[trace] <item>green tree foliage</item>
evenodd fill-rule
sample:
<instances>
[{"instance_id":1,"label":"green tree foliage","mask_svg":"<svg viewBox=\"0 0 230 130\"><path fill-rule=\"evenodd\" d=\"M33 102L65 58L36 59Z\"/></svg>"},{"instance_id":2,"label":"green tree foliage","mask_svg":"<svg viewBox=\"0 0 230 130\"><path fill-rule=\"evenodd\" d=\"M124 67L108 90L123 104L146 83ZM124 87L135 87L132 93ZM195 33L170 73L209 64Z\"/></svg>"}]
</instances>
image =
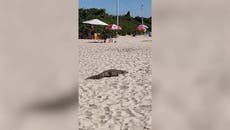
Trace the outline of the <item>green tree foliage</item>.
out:
<instances>
[{"instance_id":1,"label":"green tree foliage","mask_svg":"<svg viewBox=\"0 0 230 130\"><path fill-rule=\"evenodd\" d=\"M107 14L105 9L100 9L94 8L86 9L80 8L79 11L79 34L87 34L91 28L91 25L85 24L81 22L92 19L98 19L105 22L109 24L116 24L116 16ZM122 26L122 30L118 31L118 34L123 35L131 35L135 30L138 25L141 24L141 17L134 17L136 18L131 17L130 12L129 10L127 13L128 14L122 15L119 17L120 21L120 25ZM107 35L115 36L116 32L115 34L116 31L112 30L106 30L104 26L95 26L96 30L96 32L100 33L103 31L105 31ZM151 31L151 17L147 18L144 18L144 24L148 26L149 27L148 31Z\"/></svg>"},{"instance_id":2,"label":"green tree foliage","mask_svg":"<svg viewBox=\"0 0 230 130\"><path fill-rule=\"evenodd\" d=\"M127 17L131 17L130 12L129 10L125 16Z\"/></svg>"}]
</instances>

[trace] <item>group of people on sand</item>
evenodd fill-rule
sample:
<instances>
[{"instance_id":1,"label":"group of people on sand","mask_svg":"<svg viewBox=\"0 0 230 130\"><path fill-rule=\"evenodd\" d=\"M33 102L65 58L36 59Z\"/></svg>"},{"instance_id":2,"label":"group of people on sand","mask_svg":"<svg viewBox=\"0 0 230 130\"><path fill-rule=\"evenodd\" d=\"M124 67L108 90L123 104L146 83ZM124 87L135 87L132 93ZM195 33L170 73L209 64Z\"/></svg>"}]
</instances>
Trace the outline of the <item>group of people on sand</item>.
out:
<instances>
[{"instance_id":1,"label":"group of people on sand","mask_svg":"<svg viewBox=\"0 0 230 130\"><path fill-rule=\"evenodd\" d=\"M106 43L108 39L109 44L110 43L113 42L113 36L110 35L109 37L105 31L100 32L102 33L95 33L97 32L90 33L89 31L88 35L88 39L103 40L104 43Z\"/></svg>"},{"instance_id":2,"label":"group of people on sand","mask_svg":"<svg viewBox=\"0 0 230 130\"><path fill-rule=\"evenodd\" d=\"M105 30L104 29L101 33L97 33L97 32L94 26L91 26L91 28L89 28L86 32L82 33L80 33L79 38L82 39L91 39L98 40L96 41L107 43L105 42L112 43L116 43L116 40L114 40L114 36L110 35L107 34ZM136 37L136 35L140 35L141 34L136 31L134 31L130 34L134 37ZM144 35L151 37L151 32L144 32Z\"/></svg>"},{"instance_id":3,"label":"group of people on sand","mask_svg":"<svg viewBox=\"0 0 230 130\"><path fill-rule=\"evenodd\" d=\"M103 40L104 43L108 42L107 41L107 39L109 43L114 42L113 38L114 37L110 35L109 37L108 34L104 31L100 32L102 33L97 33L94 27L92 27L84 34L88 34L84 36L84 38L98 40ZM82 35L84 35L83 33Z\"/></svg>"}]
</instances>

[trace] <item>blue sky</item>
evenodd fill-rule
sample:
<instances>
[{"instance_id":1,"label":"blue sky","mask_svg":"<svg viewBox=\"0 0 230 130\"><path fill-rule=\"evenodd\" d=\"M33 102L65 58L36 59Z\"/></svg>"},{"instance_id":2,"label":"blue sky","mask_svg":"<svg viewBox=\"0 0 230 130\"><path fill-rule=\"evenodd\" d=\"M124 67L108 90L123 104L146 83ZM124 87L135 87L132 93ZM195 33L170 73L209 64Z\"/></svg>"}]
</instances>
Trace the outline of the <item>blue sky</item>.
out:
<instances>
[{"instance_id":1,"label":"blue sky","mask_svg":"<svg viewBox=\"0 0 230 130\"><path fill-rule=\"evenodd\" d=\"M144 7L143 10L143 17L150 17L151 15L151 0L119 0L120 2L120 10L119 8L120 14L126 14L129 10L132 16L141 16L141 5L142 3ZM118 0L78 0L79 2L79 8L102 8L106 9L106 12L110 14L116 14L116 1Z\"/></svg>"}]
</instances>

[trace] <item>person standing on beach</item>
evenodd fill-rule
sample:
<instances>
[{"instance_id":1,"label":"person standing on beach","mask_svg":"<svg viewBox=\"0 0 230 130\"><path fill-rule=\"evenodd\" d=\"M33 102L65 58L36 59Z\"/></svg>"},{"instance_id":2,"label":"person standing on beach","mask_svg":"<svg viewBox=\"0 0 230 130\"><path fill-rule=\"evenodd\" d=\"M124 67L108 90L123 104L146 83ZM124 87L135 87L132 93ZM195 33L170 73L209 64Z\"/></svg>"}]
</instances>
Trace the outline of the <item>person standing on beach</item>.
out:
<instances>
[{"instance_id":1,"label":"person standing on beach","mask_svg":"<svg viewBox=\"0 0 230 130\"><path fill-rule=\"evenodd\" d=\"M96 31L94 26L92 24L91 29L91 33L92 39L96 39L97 35L96 37Z\"/></svg>"},{"instance_id":2,"label":"person standing on beach","mask_svg":"<svg viewBox=\"0 0 230 130\"><path fill-rule=\"evenodd\" d=\"M91 30L88 30L87 35L88 35L88 39L92 39Z\"/></svg>"},{"instance_id":3,"label":"person standing on beach","mask_svg":"<svg viewBox=\"0 0 230 130\"><path fill-rule=\"evenodd\" d=\"M136 32L134 30L133 35L134 38L136 36Z\"/></svg>"},{"instance_id":4,"label":"person standing on beach","mask_svg":"<svg viewBox=\"0 0 230 130\"><path fill-rule=\"evenodd\" d=\"M105 44L107 39L107 35L104 30L101 34L104 41Z\"/></svg>"}]
</instances>

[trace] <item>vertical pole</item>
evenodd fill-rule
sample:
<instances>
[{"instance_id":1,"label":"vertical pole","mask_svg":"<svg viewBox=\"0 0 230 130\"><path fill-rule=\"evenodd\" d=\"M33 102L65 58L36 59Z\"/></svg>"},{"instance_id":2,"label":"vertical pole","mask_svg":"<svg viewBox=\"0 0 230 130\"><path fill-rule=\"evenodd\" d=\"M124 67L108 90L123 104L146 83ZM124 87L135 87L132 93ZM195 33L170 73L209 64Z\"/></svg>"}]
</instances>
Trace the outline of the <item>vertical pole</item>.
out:
<instances>
[{"instance_id":1,"label":"vertical pole","mask_svg":"<svg viewBox=\"0 0 230 130\"><path fill-rule=\"evenodd\" d=\"M142 26L144 24L143 19L143 3L141 6L141 10L142 22Z\"/></svg>"},{"instance_id":2,"label":"vertical pole","mask_svg":"<svg viewBox=\"0 0 230 130\"><path fill-rule=\"evenodd\" d=\"M116 6L117 4L117 10L116 8L117 12L117 25L119 25L119 0L117 0Z\"/></svg>"},{"instance_id":3,"label":"vertical pole","mask_svg":"<svg viewBox=\"0 0 230 130\"><path fill-rule=\"evenodd\" d=\"M116 2L116 6L117 20L117 26L119 26L119 0L117 0ZM118 36L117 29L116 31L116 38ZM116 40L115 41L116 43Z\"/></svg>"}]
</instances>

